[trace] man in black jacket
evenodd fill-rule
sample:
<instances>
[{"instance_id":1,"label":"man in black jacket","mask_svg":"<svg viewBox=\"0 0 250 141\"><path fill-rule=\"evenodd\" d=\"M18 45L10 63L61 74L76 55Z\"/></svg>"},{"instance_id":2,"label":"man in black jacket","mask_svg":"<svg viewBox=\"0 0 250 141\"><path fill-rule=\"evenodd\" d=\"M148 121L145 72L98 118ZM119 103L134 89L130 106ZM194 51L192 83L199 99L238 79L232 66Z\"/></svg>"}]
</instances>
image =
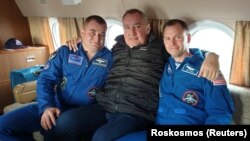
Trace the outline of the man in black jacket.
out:
<instances>
[{"instance_id":1,"label":"man in black jacket","mask_svg":"<svg viewBox=\"0 0 250 141\"><path fill-rule=\"evenodd\" d=\"M147 125L154 123L158 102L158 95L159 81L162 75L165 60L170 55L166 54L162 40L150 33L150 26L147 18L144 13L136 9L130 9L124 14L123 19L124 35L118 36L116 39L117 42L112 49L113 57L113 66L106 81L104 90L99 92L96 96L97 103L93 105L82 107L61 115L61 119L68 119L67 123L60 122L59 118L55 130L57 135L63 137L59 140L79 140L83 138L88 138L92 136L92 141L112 141L129 133L145 129ZM207 57L209 62L214 59L217 67L218 60L215 54L214 57ZM212 70L207 70L210 74ZM216 72L219 68L215 68ZM212 74L214 74L213 69Z\"/></svg>"}]
</instances>

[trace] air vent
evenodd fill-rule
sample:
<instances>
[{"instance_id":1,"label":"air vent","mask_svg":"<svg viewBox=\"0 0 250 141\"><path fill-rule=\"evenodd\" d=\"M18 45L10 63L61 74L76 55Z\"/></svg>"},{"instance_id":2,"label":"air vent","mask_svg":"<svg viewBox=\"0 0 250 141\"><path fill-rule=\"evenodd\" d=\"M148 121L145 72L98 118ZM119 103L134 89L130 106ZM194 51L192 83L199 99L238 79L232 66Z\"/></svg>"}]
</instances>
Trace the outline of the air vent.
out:
<instances>
[{"instance_id":1,"label":"air vent","mask_svg":"<svg viewBox=\"0 0 250 141\"><path fill-rule=\"evenodd\" d=\"M47 3L46 0L37 0L39 4L44 5L48 4Z\"/></svg>"},{"instance_id":2,"label":"air vent","mask_svg":"<svg viewBox=\"0 0 250 141\"><path fill-rule=\"evenodd\" d=\"M82 2L82 0L61 0L63 5L76 5Z\"/></svg>"}]
</instances>

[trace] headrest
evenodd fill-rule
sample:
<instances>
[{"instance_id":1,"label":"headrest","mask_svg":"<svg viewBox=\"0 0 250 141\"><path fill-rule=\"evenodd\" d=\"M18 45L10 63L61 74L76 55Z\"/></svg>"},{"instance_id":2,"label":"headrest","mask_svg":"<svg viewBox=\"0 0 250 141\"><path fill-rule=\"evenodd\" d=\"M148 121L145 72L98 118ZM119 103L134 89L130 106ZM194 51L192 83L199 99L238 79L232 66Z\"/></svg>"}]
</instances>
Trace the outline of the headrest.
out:
<instances>
[{"instance_id":1,"label":"headrest","mask_svg":"<svg viewBox=\"0 0 250 141\"><path fill-rule=\"evenodd\" d=\"M5 43L5 46L4 44L5 49L14 49L25 48L25 47L22 43L22 42L14 38L12 38L8 39Z\"/></svg>"}]
</instances>

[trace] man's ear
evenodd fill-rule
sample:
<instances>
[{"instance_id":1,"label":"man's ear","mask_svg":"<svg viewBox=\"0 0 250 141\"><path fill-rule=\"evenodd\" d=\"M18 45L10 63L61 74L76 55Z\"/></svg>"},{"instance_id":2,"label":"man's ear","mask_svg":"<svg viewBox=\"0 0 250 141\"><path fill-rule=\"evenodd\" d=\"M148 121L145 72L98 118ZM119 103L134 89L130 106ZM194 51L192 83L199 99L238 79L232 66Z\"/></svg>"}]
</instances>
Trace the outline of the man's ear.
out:
<instances>
[{"instance_id":1,"label":"man's ear","mask_svg":"<svg viewBox=\"0 0 250 141\"><path fill-rule=\"evenodd\" d=\"M84 29L82 27L81 32L81 36L84 32Z\"/></svg>"},{"instance_id":2,"label":"man's ear","mask_svg":"<svg viewBox=\"0 0 250 141\"><path fill-rule=\"evenodd\" d=\"M147 30L148 35L149 34L151 29L150 24L147 24L147 28L146 26Z\"/></svg>"},{"instance_id":3,"label":"man's ear","mask_svg":"<svg viewBox=\"0 0 250 141\"><path fill-rule=\"evenodd\" d=\"M191 41L191 34L189 33L187 33L187 43L190 43Z\"/></svg>"}]
</instances>

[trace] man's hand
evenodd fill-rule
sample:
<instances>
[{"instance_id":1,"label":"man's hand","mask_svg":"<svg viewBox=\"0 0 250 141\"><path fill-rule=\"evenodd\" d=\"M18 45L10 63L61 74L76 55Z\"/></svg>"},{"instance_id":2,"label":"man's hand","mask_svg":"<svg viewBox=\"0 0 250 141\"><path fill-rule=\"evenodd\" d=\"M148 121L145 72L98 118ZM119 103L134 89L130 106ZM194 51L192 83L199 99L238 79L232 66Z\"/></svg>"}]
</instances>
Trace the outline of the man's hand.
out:
<instances>
[{"instance_id":1,"label":"man's hand","mask_svg":"<svg viewBox=\"0 0 250 141\"><path fill-rule=\"evenodd\" d=\"M207 78L209 80L213 80L217 78L219 74L219 56L217 54L210 52L208 53L207 53L204 61L201 67L198 77L202 76L203 77Z\"/></svg>"},{"instance_id":2,"label":"man's hand","mask_svg":"<svg viewBox=\"0 0 250 141\"><path fill-rule=\"evenodd\" d=\"M58 108L50 107L52 108L47 108L42 115L41 120L41 125L46 131L52 128L52 123L55 127L56 123L56 119L60 114L61 113L59 109Z\"/></svg>"},{"instance_id":3,"label":"man's hand","mask_svg":"<svg viewBox=\"0 0 250 141\"><path fill-rule=\"evenodd\" d=\"M75 38L73 39L66 42L66 43L69 47L69 49L74 51L75 53L78 49L77 46L78 45L76 44L81 42L81 39L79 38Z\"/></svg>"}]
</instances>

